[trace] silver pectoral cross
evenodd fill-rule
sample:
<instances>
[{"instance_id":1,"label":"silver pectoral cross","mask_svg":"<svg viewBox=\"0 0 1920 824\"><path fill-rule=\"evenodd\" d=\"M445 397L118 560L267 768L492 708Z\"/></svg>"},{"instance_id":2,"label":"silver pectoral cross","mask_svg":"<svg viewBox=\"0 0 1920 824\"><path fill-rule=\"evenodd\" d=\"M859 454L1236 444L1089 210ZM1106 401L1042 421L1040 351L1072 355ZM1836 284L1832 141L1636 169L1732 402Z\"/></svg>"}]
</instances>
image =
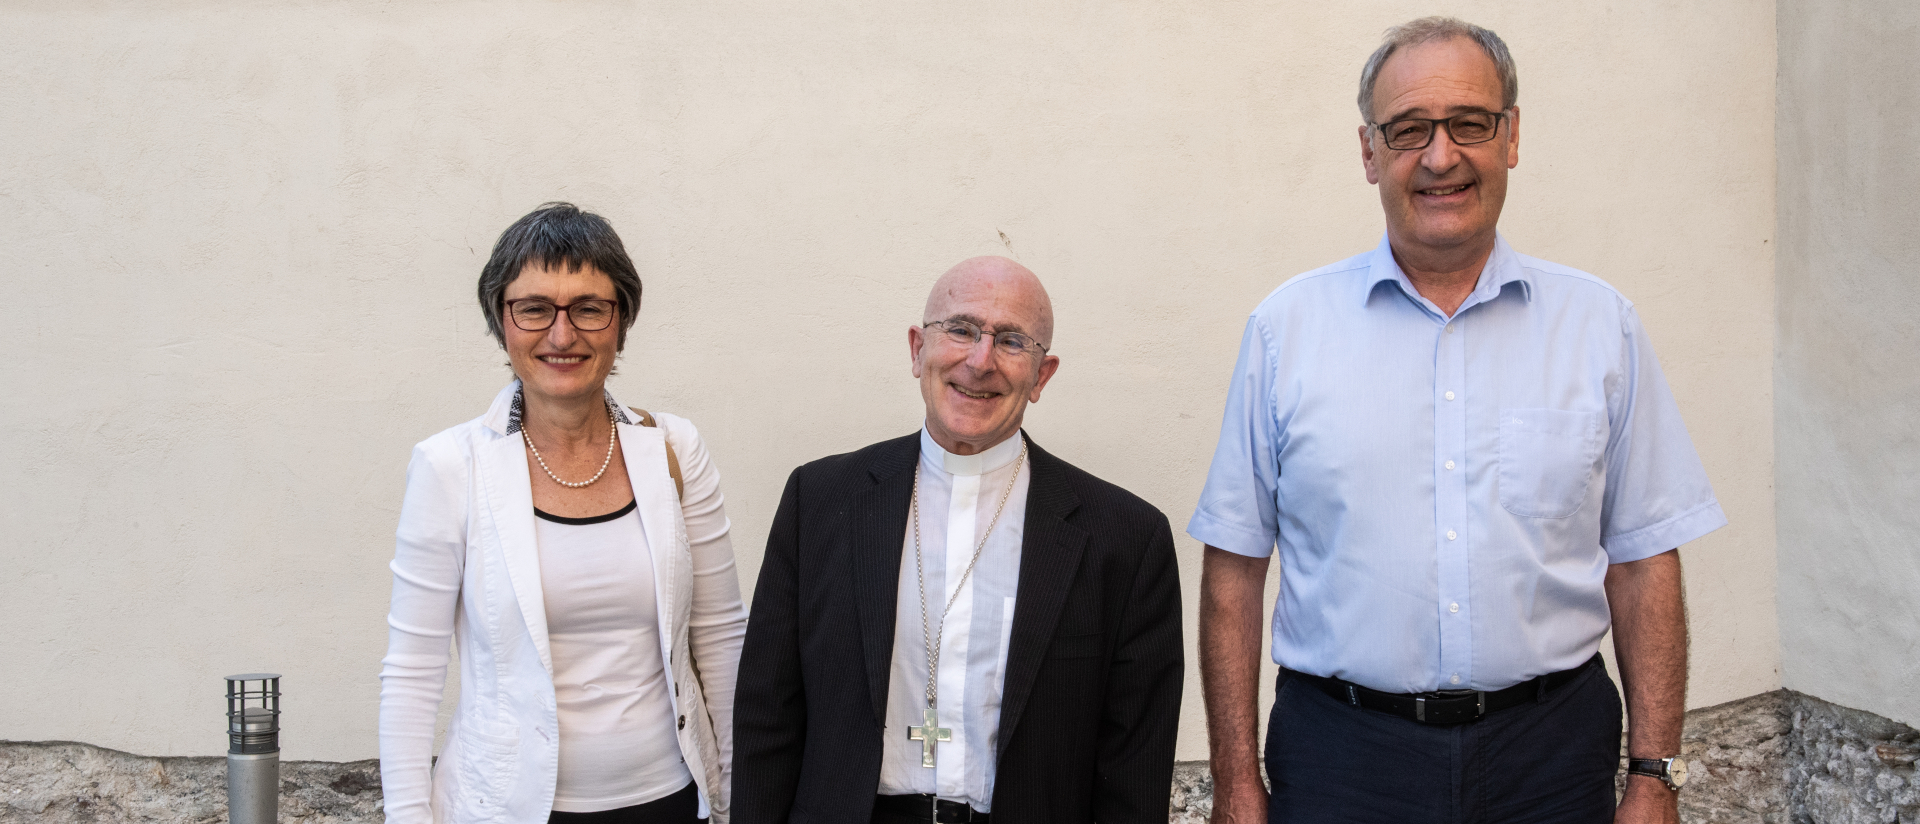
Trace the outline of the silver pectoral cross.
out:
<instances>
[{"instance_id":1,"label":"silver pectoral cross","mask_svg":"<svg viewBox=\"0 0 1920 824\"><path fill-rule=\"evenodd\" d=\"M940 742L948 742L952 740L952 729L939 727L936 707L929 707L925 709L923 726L909 726L909 740L921 741L923 745L923 766L930 768L935 767L935 745Z\"/></svg>"}]
</instances>

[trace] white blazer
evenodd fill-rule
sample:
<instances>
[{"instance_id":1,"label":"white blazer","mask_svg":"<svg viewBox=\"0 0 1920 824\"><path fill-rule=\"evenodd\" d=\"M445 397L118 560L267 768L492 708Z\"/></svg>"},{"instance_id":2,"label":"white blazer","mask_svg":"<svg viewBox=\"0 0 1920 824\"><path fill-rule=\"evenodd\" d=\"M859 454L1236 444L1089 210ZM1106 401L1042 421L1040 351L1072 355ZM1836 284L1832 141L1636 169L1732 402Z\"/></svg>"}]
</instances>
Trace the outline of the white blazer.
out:
<instances>
[{"instance_id":1,"label":"white blazer","mask_svg":"<svg viewBox=\"0 0 1920 824\"><path fill-rule=\"evenodd\" d=\"M528 459L518 427L518 380L498 394L487 414L418 443L413 451L397 534L387 654L381 670L380 751L386 820L400 824L544 824L551 812L557 779L557 717L546 618L537 553ZM700 791L702 813L717 824L727 822L732 754L732 711L737 665L747 618L739 590L718 475L693 424L675 415L657 414L658 428L644 427L610 396L634 498L652 553L661 653L677 721L679 749ZM432 759L435 725L445 683L450 641L459 647L459 700L437 765ZM678 500L667 467L665 446L671 442L683 473L686 493Z\"/></svg>"}]
</instances>

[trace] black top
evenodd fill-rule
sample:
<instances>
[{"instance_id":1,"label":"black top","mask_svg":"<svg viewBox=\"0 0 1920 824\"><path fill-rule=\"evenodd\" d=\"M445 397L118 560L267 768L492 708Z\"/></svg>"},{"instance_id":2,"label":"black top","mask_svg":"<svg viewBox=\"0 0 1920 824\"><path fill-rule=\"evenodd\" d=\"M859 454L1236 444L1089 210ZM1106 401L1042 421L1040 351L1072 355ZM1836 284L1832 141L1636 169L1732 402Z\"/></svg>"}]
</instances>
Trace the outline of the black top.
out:
<instances>
[{"instance_id":1,"label":"black top","mask_svg":"<svg viewBox=\"0 0 1920 824\"><path fill-rule=\"evenodd\" d=\"M637 509L637 500L630 500L626 505L617 511L608 514L578 518L563 517L548 513L535 507L534 511L537 517L551 522L568 525L587 525L601 523L617 519Z\"/></svg>"}]
</instances>

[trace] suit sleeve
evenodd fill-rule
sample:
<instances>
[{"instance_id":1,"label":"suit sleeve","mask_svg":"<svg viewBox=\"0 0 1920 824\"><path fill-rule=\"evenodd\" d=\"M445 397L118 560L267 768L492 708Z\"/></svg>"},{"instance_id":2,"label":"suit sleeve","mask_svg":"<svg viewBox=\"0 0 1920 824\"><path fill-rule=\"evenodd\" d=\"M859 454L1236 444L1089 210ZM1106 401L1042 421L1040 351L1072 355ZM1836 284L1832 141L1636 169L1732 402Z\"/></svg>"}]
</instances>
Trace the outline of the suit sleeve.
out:
<instances>
[{"instance_id":1,"label":"suit sleeve","mask_svg":"<svg viewBox=\"0 0 1920 824\"><path fill-rule=\"evenodd\" d=\"M1178 573L1170 527L1164 515L1157 513L1144 558L1135 573L1127 598L1110 669L1098 745L1094 819L1101 824L1142 823L1164 824L1169 814L1174 749L1183 683L1183 634Z\"/></svg>"},{"instance_id":2,"label":"suit sleeve","mask_svg":"<svg viewBox=\"0 0 1920 824\"><path fill-rule=\"evenodd\" d=\"M773 824L786 821L798 787L806 728L806 704L800 664L797 604L800 469L790 475L774 518L752 602L735 690L732 824Z\"/></svg>"}]
</instances>

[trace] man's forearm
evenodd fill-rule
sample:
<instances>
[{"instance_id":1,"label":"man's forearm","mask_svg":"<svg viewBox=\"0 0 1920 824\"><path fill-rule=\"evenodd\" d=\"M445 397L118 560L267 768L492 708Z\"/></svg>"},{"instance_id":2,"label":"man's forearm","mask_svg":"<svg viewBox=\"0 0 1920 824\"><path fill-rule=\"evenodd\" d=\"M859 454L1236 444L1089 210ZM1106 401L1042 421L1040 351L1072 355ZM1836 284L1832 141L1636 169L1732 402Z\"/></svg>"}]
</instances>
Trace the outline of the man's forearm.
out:
<instances>
[{"instance_id":1,"label":"man's forearm","mask_svg":"<svg viewBox=\"0 0 1920 824\"><path fill-rule=\"evenodd\" d=\"M1638 561L1613 565L1608 571L1605 584L1612 614L1616 659L1624 688L1628 720L1628 753L1633 758L1661 758L1679 754L1685 708L1688 640L1680 560L1676 550Z\"/></svg>"},{"instance_id":2,"label":"man's forearm","mask_svg":"<svg viewBox=\"0 0 1920 824\"><path fill-rule=\"evenodd\" d=\"M1204 551L1200 620L1200 660L1209 739L1211 768L1216 784L1258 783L1258 676L1261 657L1261 625L1268 558L1248 558L1209 546Z\"/></svg>"}]
</instances>

